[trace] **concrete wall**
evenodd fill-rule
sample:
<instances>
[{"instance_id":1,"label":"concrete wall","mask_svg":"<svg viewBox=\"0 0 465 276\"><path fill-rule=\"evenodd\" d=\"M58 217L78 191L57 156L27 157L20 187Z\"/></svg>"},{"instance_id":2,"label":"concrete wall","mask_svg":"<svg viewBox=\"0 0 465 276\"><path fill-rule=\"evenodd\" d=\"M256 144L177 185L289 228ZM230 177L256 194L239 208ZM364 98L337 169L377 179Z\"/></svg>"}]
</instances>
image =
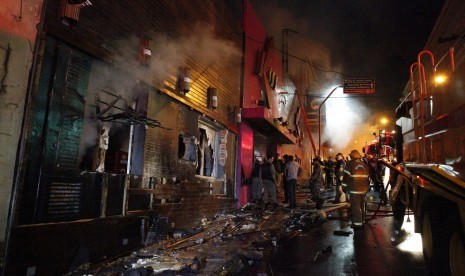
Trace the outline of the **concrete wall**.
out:
<instances>
[{"instance_id":1,"label":"concrete wall","mask_svg":"<svg viewBox=\"0 0 465 276\"><path fill-rule=\"evenodd\" d=\"M14 0L2 0L0 7L0 144L3 148L0 152L0 241L1 245L5 240L7 220L15 168L15 158L19 141L26 97L28 82L28 75L31 68L37 30L36 27L40 20L42 5L42 0L35 1L27 0L20 1Z\"/></svg>"}]
</instances>

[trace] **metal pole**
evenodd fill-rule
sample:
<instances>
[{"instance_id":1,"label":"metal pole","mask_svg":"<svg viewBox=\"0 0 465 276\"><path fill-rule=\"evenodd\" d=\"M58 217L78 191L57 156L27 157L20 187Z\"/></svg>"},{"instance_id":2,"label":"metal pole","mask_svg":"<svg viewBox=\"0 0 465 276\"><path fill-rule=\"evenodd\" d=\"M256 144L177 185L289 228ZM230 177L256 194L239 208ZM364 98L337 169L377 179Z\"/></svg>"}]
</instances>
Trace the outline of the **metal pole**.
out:
<instances>
[{"instance_id":1,"label":"metal pole","mask_svg":"<svg viewBox=\"0 0 465 276\"><path fill-rule=\"evenodd\" d=\"M318 153L318 157L319 155L322 159L323 158L321 150L321 109L323 105L329 98L338 88L342 88L344 86L338 86L334 88L322 102L319 106L318 113L318 118L319 122L318 123L319 128L319 132Z\"/></svg>"}]
</instances>

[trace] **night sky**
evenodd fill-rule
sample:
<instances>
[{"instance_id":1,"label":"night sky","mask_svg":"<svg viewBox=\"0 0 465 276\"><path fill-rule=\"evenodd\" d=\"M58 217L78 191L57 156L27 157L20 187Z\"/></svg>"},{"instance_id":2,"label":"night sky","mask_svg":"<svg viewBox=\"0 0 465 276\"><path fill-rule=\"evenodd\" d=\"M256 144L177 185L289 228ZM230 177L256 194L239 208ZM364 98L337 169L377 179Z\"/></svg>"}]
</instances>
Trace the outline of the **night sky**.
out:
<instances>
[{"instance_id":1,"label":"night sky","mask_svg":"<svg viewBox=\"0 0 465 276\"><path fill-rule=\"evenodd\" d=\"M331 89L348 77L363 78L376 78L376 94L368 97L357 96L368 108L393 114L394 110L398 105L400 97L409 77L409 68L425 44L444 3L444 0L409 0L405 1L355 0L313 0L309 1L297 0L276 1L262 0L250 0L267 30L275 39L275 47L281 49L281 30L286 27L299 32L289 34L289 53L303 59L310 58L315 68L321 95L327 95ZM297 59L289 57L289 74L299 74L300 63Z\"/></svg>"}]
</instances>

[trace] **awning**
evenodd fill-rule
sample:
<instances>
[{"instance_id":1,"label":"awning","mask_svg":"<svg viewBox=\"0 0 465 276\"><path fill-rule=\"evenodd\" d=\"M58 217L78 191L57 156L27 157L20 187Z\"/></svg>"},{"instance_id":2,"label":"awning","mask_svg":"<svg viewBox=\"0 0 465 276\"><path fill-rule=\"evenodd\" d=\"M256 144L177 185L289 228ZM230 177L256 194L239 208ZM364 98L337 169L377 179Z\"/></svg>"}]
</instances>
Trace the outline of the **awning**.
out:
<instances>
[{"instance_id":1,"label":"awning","mask_svg":"<svg viewBox=\"0 0 465 276\"><path fill-rule=\"evenodd\" d=\"M242 119L248 123L253 129L258 131L265 135L265 136L279 144L296 144L296 139L290 131L284 126L275 121L270 117L270 113L268 109L261 107L255 108L242 108Z\"/></svg>"}]
</instances>

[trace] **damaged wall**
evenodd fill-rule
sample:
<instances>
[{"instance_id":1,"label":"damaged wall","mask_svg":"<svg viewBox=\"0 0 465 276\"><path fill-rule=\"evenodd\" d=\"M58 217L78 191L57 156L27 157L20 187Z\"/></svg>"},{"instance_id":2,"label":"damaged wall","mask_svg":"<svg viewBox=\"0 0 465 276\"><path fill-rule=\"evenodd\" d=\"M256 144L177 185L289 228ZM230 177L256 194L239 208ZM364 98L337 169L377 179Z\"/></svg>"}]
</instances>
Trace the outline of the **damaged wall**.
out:
<instances>
[{"instance_id":1,"label":"damaged wall","mask_svg":"<svg viewBox=\"0 0 465 276\"><path fill-rule=\"evenodd\" d=\"M134 87L142 84L145 95L157 96L156 103L151 103L143 107L150 117L160 120L164 126L173 128L172 132L160 129L149 129L146 140L137 138L138 173L143 174L145 180L154 177L162 178L173 177L202 186L205 192L187 202L155 206L154 211L177 219L181 222L194 223L205 214L231 208L234 200L235 165L235 133L237 127L233 110L240 104L240 20L232 16L228 6L230 1L183 1L183 5L169 1L146 2L142 0L117 2L106 0L96 1L92 6L83 8L75 26L63 25L58 12L60 0L49 0L45 18L37 28L42 31L43 47L35 54L39 64L33 72L36 79L29 81L27 77L31 64L33 44L23 39L21 46L14 45L15 39L8 33L2 41L11 43L14 54L7 57L8 44L2 45L5 50L0 56L5 60L15 60L15 49L22 47L20 55L23 60L15 61L15 67L7 71L23 77L14 81L5 73L2 82L10 81L0 99L3 105L9 104L10 109L1 109L2 130L9 130L2 138L2 144L18 144L27 83L32 87L25 127L25 154L17 157L22 163L20 190L14 230L21 232L25 224L60 221L57 217L49 218L46 207L51 207L52 188L58 184L80 185L83 194L87 191L81 172L95 168L93 162L83 162L86 151L91 151L97 141L91 130L101 125L95 113L99 100L107 100L100 108L108 107L110 99L102 99L100 91L105 85L115 95L134 92L127 85L129 80ZM227 146L229 153L223 173L227 174L227 179L195 176L196 163L180 161L178 157L178 134L185 133L199 138L198 117L203 116L221 128L229 131ZM1 195L9 199L14 167L13 160L16 155L16 148L12 147L7 156L1 156L9 185ZM152 40L150 64L142 64L138 58L141 36L149 36ZM73 57L86 61L84 70L78 70L82 85L74 86L72 91L65 89L69 77L75 75ZM177 86L179 67L190 67L192 84L189 91L180 91ZM209 107L207 89L213 87L218 91L217 105ZM12 240L11 247L21 251L26 241L14 233L19 240ZM96 65L99 61L107 65L110 78L98 71ZM79 106L61 101L77 91L78 96L73 103L80 102ZM126 134L114 151L123 151L129 144ZM90 217L83 217L79 208L78 213L61 221L70 221L76 218L95 218L95 213ZM4 200L5 205L1 219L5 222L8 211L8 200ZM63 120L69 120L73 130L60 127ZM69 253L69 248L63 247L54 254ZM220 195L223 181L229 188ZM139 138L146 135L145 129L139 133ZM167 108L160 106L158 100L167 104ZM98 197L93 203L98 207L100 203ZM110 168L104 172L122 171ZM97 124L87 124L89 120L95 120ZM57 147L69 144L61 151ZM142 16L140 10L147 12L147 16ZM31 11L35 10L28 5L23 5ZM97 80L108 80L107 85ZM78 108L78 113L68 113ZM32 233L28 238L38 238ZM133 95L126 95L129 102ZM66 157L66 163L62 162L61 157ZM70 175L71 170L73 179L67 181ZM15 101L5 96L16 97ZM127 134L129 127L122 130ZM93 140L86 144L86 138ZM147 104L147 96L142 100ZM9 26L4 30L16 28Z\"/></svg>"},{"instance_id":2,"label":"damaged wall","mask_svg":"<svg viewBox=\"0 0 465 276\"><path fill-rule=\"evenodd\" d=\"M41 15L42 1L25 0L21 2L14 0L3 0L0 6L0 143L3 147L0 154L0 252L3 252L3 243L5 240L8 213L13 183L15 166L15 157L17 153L20 136L25 103L26 99L29 71L32 65L32 61L36 38L37 29L36 27L40 20Z\"/></svg>"}]
</instances>

